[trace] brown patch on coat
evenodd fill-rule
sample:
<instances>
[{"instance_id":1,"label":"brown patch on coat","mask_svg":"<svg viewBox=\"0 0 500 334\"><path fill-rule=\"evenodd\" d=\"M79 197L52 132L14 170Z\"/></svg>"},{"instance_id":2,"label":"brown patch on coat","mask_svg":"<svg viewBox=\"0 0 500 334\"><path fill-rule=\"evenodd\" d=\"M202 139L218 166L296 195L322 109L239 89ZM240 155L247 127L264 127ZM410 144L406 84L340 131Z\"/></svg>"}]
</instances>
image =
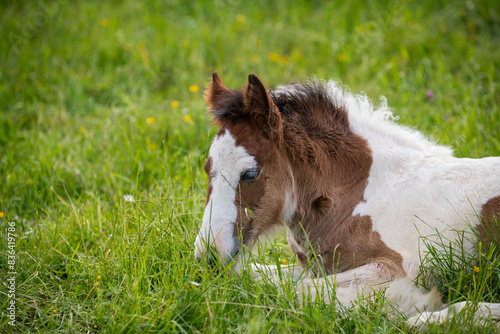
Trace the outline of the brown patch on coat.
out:
<instances>
[{"instance_id":1,"label":"brown patch on coat","mask_svg":"<svg viewBox=\"0 0 500 334\"><path fill-rule=\"evenodd\" d=\"M311 205L311 208L316 211L319 216L323 216L327 214L330 210L333 204L333 201L329 196L325 195L320 195L320 196L314 199Z\"/></svg>"},{"instance_id":2,"label":"brown patch on coat","mask_svg":"<svg viewBox=\"0 0 500 334\"><path fill-rule=\"evenodd\" d=\"M500 196L496 196L487 201L482 207L481 214L481 223L478 225L477 230L479 234L480 240L483 244L485 248L481 249L483 253L488 253L490 248L494 242L495 243L500 246ZM496 249L497 255L500 251L500 249Z\"/></svg>"},{"instance_id":3,"label":"brown patch on coat","mask_svg":"<svg viewBox=\"0 0 500 334\"><path fill-rule=\"evenodd\" d=\"M236 190L235 204L238 210L236 221L239 227L235 232L236 238L240 232L246 245L250 245L257 240L260 235L274 226L282 223L281 215L284 205L284 193L291 187L290 174L286 172L288 168L288 159L280 156L278 148L269 137L253 119L249 118L244 122L223 125L228 128L231 134L235 138L237 146L243 146L247 152L255 158L260 173L256 180L240 180Z\"/></svg>"},{"instance_id":4,"label":"brown patch on coat","mask_svg":"<svg viewBox=\"0 0 500 334\"><path fill-rule=\"evenodd\" d=\"M402 263L403 257L388 247L373 228L370 216L352 216L355 206L362 201L372 163L372 154L365 139L350 130L346 109L336 101L332 101L325 88L319 83L291 84L288 91L268 92L256 76L250 74L248 85L242 94L224 88L215 73L207 97L215 123L231 133L236 140L236 144L244 147L250 155L254 156L262 172L256 180L239 180L235 202L238 208L236 235L240 232L246 245L251 246L261 234L277 224L285 224L294 243L290 243L292 251L297 255L300 264L309 267L318 275L344 271L369 263L380 263L390 269L393 278L406 276ZM286 194L291 191L297 207L291 221L282 221Z\"/></svg>"}]
</instances>

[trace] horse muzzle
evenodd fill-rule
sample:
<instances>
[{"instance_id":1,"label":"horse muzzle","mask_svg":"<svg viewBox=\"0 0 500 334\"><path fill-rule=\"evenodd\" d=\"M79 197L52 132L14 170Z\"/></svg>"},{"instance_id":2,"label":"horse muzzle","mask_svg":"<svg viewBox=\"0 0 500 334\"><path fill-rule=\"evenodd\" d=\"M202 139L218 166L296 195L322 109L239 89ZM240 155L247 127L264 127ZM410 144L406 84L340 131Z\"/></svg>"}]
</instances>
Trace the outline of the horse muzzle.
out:
<instances>
[{"instance_id":1,"label":"horse muzzle","mask_svg":"<svg viewBox=\"0 0 500 334\"><path fill-rule=\"evenodd\" d=\"M195 257L198 261L207 263L210 267L214 267L218 263L222 264L226 266L232 262L239 259L240 245L238 238L233 236L234 223L228 223L226 224L222 224L223 227L216 231L209 229L202 229L198 235L195 242Z\"/></svg>"}]
</instances>

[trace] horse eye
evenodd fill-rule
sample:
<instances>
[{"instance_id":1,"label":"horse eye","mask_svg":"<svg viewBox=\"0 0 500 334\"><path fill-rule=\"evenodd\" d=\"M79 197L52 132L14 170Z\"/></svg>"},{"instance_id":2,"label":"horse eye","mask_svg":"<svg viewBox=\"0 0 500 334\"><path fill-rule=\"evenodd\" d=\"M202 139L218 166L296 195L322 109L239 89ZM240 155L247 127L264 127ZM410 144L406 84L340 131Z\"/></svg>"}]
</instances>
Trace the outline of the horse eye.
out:
<instances>
[{"instance_id":1,"label":"horse eye","mask_svg":"<svg viewBox=\"0 0 500 334\"><path fill-rule=\"evenodd\" d=\"M241 173L241 179L244 180L251 180L255 179L259 176L260 172L260 170L256 168L254 168L245 171Z\"/></svg>"}]
</instances>

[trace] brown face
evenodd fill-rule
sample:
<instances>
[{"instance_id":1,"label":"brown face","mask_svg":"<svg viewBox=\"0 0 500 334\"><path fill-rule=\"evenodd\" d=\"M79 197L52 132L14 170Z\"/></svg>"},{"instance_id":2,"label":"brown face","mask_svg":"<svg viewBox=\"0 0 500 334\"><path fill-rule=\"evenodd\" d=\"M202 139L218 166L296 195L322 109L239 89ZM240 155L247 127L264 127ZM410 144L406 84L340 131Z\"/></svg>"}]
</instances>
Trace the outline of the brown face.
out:
<instances>
[{"instance_id":1,"label":"brown face","mask_svg":"<svg viewBox=\"0 0 500 334\"><path fill-rule=\"evenodd\" d=\"M209 177L209 186L202 227L195 243L195 256L200 259L207 251L216 252L219 257L228 262L236 257L242 245L251 246L260 235L272 226L283 221L286 193L291 190L291 169L276 141L272 137L250 113L259 111L260 104L256 102L248 87L241 103L242 110L230 109L234 113L241 112L244 116L236 121L231 120L223 123L211 146L205 169ZM262 93L263 86L258 92L257 99L267 97L267 92ZM207 100L212 101L216 97L210 96Z\"/></svg>"}]
</instances>

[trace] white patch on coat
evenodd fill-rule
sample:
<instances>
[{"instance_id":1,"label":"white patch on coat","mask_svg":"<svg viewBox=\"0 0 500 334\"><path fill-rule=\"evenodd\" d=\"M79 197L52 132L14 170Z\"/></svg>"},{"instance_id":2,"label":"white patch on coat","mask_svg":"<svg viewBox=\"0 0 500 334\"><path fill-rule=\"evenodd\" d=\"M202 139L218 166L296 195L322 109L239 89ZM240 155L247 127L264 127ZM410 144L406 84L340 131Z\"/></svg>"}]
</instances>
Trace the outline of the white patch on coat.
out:
<instances>
[{"instance_id":1,"label":"white patch on coat","mask_svg":"<svg viewBox=\"0 0 500 334\"><path fill-rule=\"evenodd\" d=\"M202 225L195 242L195 257L199 258L205 254L208 245L215 248L221 257L227 259L233 255L232 252L237 246L238 240L233 237L234 233L234 227L237 217L237 208L235 204L236 190L242 172L252 168L256 168L256 162L253 156L249 155L243 146L236 146L236 140L227 129L225 133L215 138L209 150L209 156L212 160L211 169L211 181L212 191L204 212Z\"/></svg>"},{"instance_id":2,"label":"white patch on coat","mask_svg":"<svg viewBox=\"0 0 500 334\"><path fill-rule=\"evenodd\" d=\"M373 225L373 230L379 232L382 240L387 246L403 256L403 267L411 279L416 277L420 263L420 256L426 249L420 235L431 241L439 241L435 231L439 231L442 239L455 243L458 236L456 231L469 231L479 223L478 215L483 204L493 197L500 195L500 175L499 171L500 158L494 157L479 159L461 159L453 157L451 149L434 143L418 132L401 125L392 122L393 117L385 99L381 98L378 108L375 108L365 95L353 95L340 88L334 83L328 83L330 94L345 105L348 111L349 123L352 131L366 139L372 152L373 162L362 202L355 207L353 215L370 215ZM466 250L473 251L473 242L464 245ZM466 238L473 239L473 234L468 234Z\"/></svg>"},{"instance_id":3,"label":"white patch on coat","mask_svg":"<svg viewBox=\"0 0 500 334\"><path fill-rule=\"evenodd\" d=\"M294 183L291 191L286 193L285 196L285 200L282 215L282 219L285 226L290 223L294 215L297 208L297 204L294 186Z\"/></svg>"}]
</instances>

